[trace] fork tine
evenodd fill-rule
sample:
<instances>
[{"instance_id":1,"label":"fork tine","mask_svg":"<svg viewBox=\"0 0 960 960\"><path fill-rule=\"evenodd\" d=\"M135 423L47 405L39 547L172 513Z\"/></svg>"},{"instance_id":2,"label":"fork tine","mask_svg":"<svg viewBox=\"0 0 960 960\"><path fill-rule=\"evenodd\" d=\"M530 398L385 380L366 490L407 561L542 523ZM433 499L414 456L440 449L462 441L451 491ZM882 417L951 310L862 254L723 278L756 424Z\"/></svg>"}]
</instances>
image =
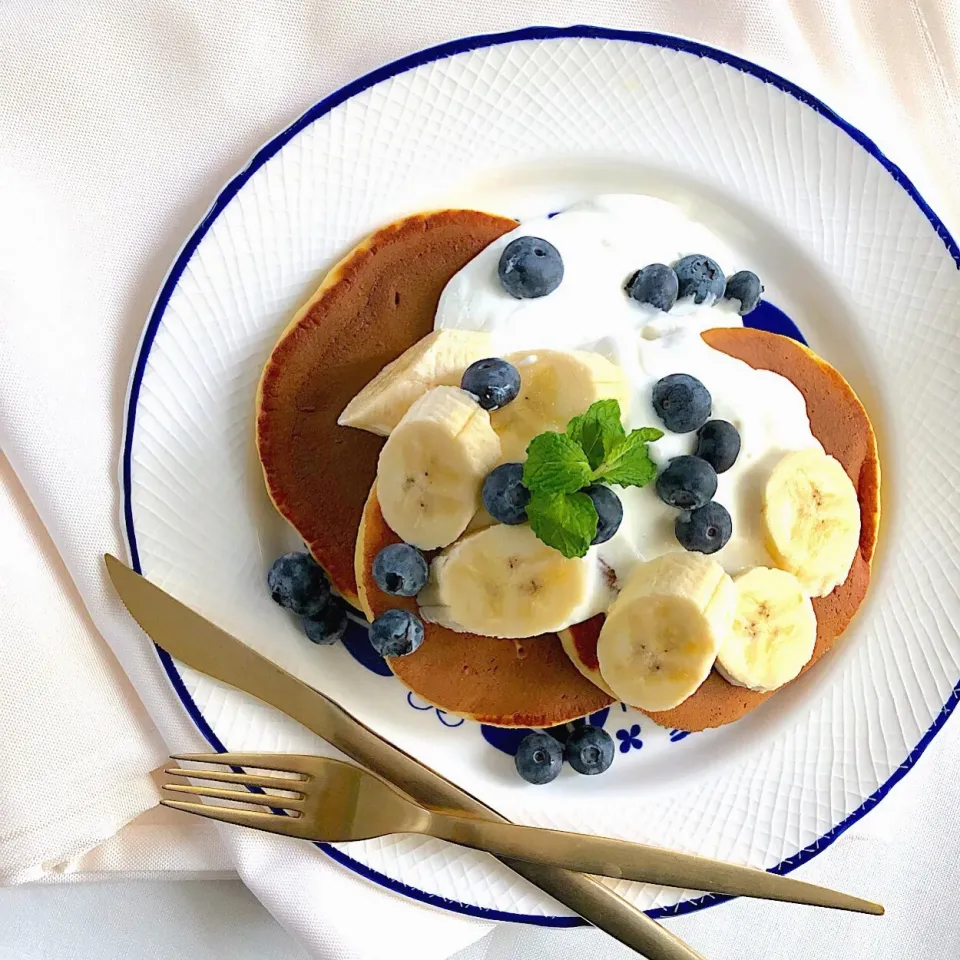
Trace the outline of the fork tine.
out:
<instances>
[{"instance_id":1,"label":"fork tine","mask_svg":"<svg viewBox=\"0 0 960 960\"><path fill-rule=\"evenodd\" d=\"M215 805L192 802L161 799L160 804L177 810L228 823L251 827L270 832L309 839L309 832L301 819L266 812L243 810Z\"/></svg>"},{"instance_id":2,"label":"fork tine","mask_svg":"<svg viewBox=\"0 0 960 960\"><path fill-rule=\"evenodd\" d=\"M299 788L306 782L301 779L274 777L266 775L249 774L215 770L191 769L173 767L164 769L164 773L170 775L196 779L220 782L233 783L270 789L279 789L302 794Z\"/></svg>"},{"instance_id":3,"label":"fork tine","mask_svg":"<svg viewBox=\"0 0 960 960\"><path fill-rule=\"evenodd\" d=\"M277 809L285 809L302 811L304 804L303 800L261 793L255 793L244 790L231 790L202 786L175 784L164 784L162 789L172 792L210 798L250 803L266 806Z\"/></svg>"},{"instance_id":4,"label":"fork tine","mask_svg":"<svg viewBox=\"0 0 960 960\"><path fill-rule=\"evenodd\" d=\"M259 753L237 753L226 752L222 753L188 754L171 755L171 759L178 761L188 761L224 765L249 767L300 774L308 779L314 758L302 755Z\"/></svg>"}]
</instances>

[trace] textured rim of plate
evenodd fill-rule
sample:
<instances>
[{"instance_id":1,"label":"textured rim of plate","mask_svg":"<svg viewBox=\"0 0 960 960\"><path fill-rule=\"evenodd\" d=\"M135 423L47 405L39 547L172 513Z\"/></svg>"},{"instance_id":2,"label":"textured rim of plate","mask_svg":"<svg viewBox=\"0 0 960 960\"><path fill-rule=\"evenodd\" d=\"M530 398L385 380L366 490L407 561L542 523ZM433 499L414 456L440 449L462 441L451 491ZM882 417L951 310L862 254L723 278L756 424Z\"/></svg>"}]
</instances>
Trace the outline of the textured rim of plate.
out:
<instances>
[{"instance_id":1,"label":"textured rim of plate","mask_svg":"<svg viewBox=\"0 0 960 960\"><path fill-rule=\"evenodd\" d=\"M133 521L131 489L131 450L140 388L151 346L170 298L190 260L209 228L248 180L265 163L312 122L367 88L421 65L481 48L520 41L579 38L627 41L692 54L741 71L781 90L840 128L877 161L918 205L960 269L960 249L948 230L903 171L887 157L872 140L813 95L770 70L722 50L676 36L650 32L621 30L585 25L565 27L529 27L507 32L470 36L431 47L386 64L345 85L308 109L304 114L257 151L246 166L225 186L181 249L161 287L141 339L128 393L122 464L123 519L132 565L138 573L141 569ZM579 917L526 915L476 906L422 891L372 869L331 846L323 843L316 845L331 858L373 882L421 902L471 916L554 927L573 927L587 923ZM914 765L960 701L959 682L928 730L894 773L852 813L813 843L768 870L785 875L816 856L874 807ZM176 693L203 736L219 752L227 751L193 701L171 656L157 646L157 652ZM717 895L709 895L646 912L653 918L683 915L733 898Z\"/></svg>"}]
</instances>

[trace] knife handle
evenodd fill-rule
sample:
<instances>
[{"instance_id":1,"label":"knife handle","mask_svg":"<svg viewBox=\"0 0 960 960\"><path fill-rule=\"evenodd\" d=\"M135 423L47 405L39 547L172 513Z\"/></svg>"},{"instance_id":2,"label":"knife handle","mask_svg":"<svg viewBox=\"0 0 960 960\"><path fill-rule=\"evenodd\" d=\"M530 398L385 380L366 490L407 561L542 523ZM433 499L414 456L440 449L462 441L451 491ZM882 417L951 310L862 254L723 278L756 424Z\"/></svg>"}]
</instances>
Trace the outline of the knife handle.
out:
<instances>
[{"instance_id":1,"label":"knife handle","mask_svg":"<svg viewBox=\"0 0 960 960\"><path fill-rule=\"evenodd\" d=\"M498 858L514 871L589 921L594 925L649 960L706 960L703 956L678 937L593 877L542 864Z\"/></svg>"}]
</instances>

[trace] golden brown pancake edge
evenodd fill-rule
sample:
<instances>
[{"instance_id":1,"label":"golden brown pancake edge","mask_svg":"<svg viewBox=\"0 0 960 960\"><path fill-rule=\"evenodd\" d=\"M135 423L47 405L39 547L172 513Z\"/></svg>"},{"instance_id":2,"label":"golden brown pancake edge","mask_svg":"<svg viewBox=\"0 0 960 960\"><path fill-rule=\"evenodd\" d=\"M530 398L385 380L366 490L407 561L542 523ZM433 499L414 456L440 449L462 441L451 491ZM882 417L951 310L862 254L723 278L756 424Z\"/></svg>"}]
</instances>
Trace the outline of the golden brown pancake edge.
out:
<instances>
[{"instance_id":1,"label":"golden brown pancake edge","mask_svg":"<svg viewBox=\"0 0 960 960\"><path fill-rule=\"evenodd\" d=\"M354 546L367 493L374 479L383 437L336 424L344 407L382 368L432 329L439 296L450 278L487 245L517 225L515 220L473 210L443 210L409 216L371 234L330 270L321 285L284 330L265 365L257 392L256 441L268 493L276 509L298 532L317 561L326 570L338 592L356 605L357 593L354 571Z\"/></svg>"},{"instance_id":2,"label":"golden brown pancake edge","mask_svg":"<svg viewBox=\"0 0 960 960\"><path fill-rule=\"evenodd\" d=\"M880 472L875 433L861 401L839 372L807 347L789 338L751 328L716 328L702 334L708 344L757 368L770 370L789 378L804 396L812 431L827 452L837 458L853 481L861 506L861 540L847 580L826 597L813 599L818 627L814 654L802 672L813 666L845 631L865 597L870 578L870 567L876 548L880 517ZM713 671L694 695L672 710L659 712L643 711L663 727L696 731L728 724L749 713L777 692L760 693L730 684ZM584 675L603 685L596 656L597 639L604 619L601 614L560 634L566 651Z\"/></svg>"}]
</instances>

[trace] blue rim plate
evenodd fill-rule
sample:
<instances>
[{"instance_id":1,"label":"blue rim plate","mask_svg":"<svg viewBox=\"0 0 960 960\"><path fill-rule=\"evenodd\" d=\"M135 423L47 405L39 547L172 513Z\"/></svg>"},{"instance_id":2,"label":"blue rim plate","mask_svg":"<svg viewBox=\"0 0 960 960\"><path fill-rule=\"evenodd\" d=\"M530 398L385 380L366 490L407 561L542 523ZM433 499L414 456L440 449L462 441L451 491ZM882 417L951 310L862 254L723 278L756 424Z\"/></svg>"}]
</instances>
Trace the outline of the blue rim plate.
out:
<instances>
[{"instance_id":1,"label":"blue rim plate","mask_svg":"<svg viewBox=\"0 0 960 960\"><path fill-rule=\"evenodd\" d=\"M530 41L575 38L619 41L685 53L719 63L768 84L811 109L837 127L877 161L922 212L956 264L960 266L960 248L905 174L866 136L841 118L820 100L775 73L732 54L679 37L580 25L563 28L533 27L504 33L473 36L434 46L381 67L352 82L317 103L292 124L264 145L222 190L199 225L184 244L160 290L145 329L130 383L122 461L123 516L132 564L140 572L141 563L132 493L133 448L143 379L154 342L172 297L199 245L243 187L282 148L320 118L371 87L432 62L479 49ZM960 698L958 683L920 740L887 779L859 806L812 843L769 869L784 875L814 857L875 806L910 769L945 722ZM558 927L575 926L584 921L570 916L542 916L488 908L441 897L374 870L334 847L320 843L320 849L345 866L372 881L417 900L472 916ZM192 719L213 748L222 752L224 746L190 694L176 665L163 651L158 651L169 679ZM648 911L652 917L674 916L698 910L728 898L707 896Z\"/></svg>"}]
</instances>

